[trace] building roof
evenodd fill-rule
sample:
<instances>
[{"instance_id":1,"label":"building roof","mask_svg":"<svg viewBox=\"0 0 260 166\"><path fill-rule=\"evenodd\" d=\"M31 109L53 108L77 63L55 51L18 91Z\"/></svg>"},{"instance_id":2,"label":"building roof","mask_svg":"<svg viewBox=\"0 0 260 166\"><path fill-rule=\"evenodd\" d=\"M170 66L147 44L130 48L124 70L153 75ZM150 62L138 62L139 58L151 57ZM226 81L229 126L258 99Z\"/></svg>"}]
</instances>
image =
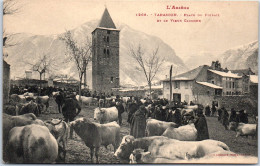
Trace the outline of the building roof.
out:
<instances>
[{"instance_id":1,"label":"building roof","mask_svg":"<svg viewBox=\"0 0 260 166\"><path fill-rule=\"evenodd\" d=\"M238 75L230 72L231 71L227 72L220 71L209 69L208 70L214 73L223 77L237 78L241 78L242 77Z\"/></svg>"},{"instance_id":2,"label":"building roof","mask_svg":"<svg viewBox=\"0 0 260 166\"><path fill-rule=\"evenodd\" d=\"M246 68L248 69L243 69L233 70L229 70L233 73L235 73L241 76L241 75L245 74L243 75L247 75L256 74L250 69L252 68Z\"/></svg>"},{"instance_id":3,"label":"building roof","mask_svg":"<svg viewBox=\"0 0 260 166\"><path fill-rule=\"evenodd\" d=\"M250 82L253 83L258 84L258 75L250 75Z\"/></svg>"},{"instance_id":4,"label":"building roof","mask_svg":"<svg viewBox=\"0 0 260 166\"><path fill-rule=\"evenodd\" d=\"M102 16L101 20L99 24L99 27L107 28L111 28L116 29L116 27L106 7L105 10Z\"/></svg>"},{"instance_id":5,"label":"building roof","mask_svg":"<svg viewBox=\"0 0 260 166\"><path fill-rule=\"evenodd\" d=\"M204 67L209 67L206 65L202 65L204 66L200 66L194 69L184 73L177 75L173 77L172 78L173 82L175 80L181 80L185 81L185 80L189 81L187 80L192 80L196 79L199 74ZM170 78L166 78L168 79L162 80L165 81L170 81Z\"/></svg>"},{"instance_id":6,"label":"building roof","mask_svg":"<svg viewBox=\"0 0 260 166\"><path fill-rule=\"evenodd\" d=\"M206 86L211 88L218 89L223 89L223 88L214 84L207 82L197 82L196 80L196 83Z\"/></svg>"}]
</instances>

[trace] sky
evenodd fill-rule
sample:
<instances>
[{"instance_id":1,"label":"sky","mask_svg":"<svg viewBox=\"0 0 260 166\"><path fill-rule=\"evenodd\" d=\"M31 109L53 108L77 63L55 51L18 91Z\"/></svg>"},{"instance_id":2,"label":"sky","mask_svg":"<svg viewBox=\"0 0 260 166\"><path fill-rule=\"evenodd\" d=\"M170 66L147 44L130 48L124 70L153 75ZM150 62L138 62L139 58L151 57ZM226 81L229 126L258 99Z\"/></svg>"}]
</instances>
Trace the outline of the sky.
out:
<instances>
[{"instance_id":1,"label":"sky","mask_svg":"<svg viewBox=\"0 0 260 166\"><path fill-rule=\"evenodd\" d=\"M252 42L258 40L258 3L250 1L245 2L225 1L227 2L177 1L143 1L131 0L119 1L103 0L99 1L89 0L19 0L18 6L21 7L18 14L8 16L4 16L3 23L6 32L13 33L28 33L42 35L58 34L70 29L76 28L86 22L97 19L100 19L106 6L111 16L115 23L124 23L135 29L160 38L174 49L177 55L184 60L191 56L198 56L202 53L209 53L215 56L224 52L225 50ZM177 20L201 20L201 22L170 22L170 19ZM154 15L157 14L177 14L177 16L167 17L159 17ZM167 4L169 8L173 6L178 7L190 7L188 9L167 9ZM139 13L146 13L148 16L135 16ZM184 17L184 14L195 14L195 16ZM213 14L218 16L205 16L205 14ZM156 21L161 19L161 23ZM168 23L163 21L168 19ZM200 14L203 16L196 16Z\"/></svg>"}]
</instances>

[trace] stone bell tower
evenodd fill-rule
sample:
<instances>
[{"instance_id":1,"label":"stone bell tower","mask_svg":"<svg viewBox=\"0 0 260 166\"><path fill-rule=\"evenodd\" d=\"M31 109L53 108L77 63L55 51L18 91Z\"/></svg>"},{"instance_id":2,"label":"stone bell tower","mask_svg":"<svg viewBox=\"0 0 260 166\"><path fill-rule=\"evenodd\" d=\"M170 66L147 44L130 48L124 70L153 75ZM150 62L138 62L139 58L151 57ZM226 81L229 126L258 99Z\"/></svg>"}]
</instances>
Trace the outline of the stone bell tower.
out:
<instances>
[{"instance_id":1,"label":"stone bell tower","mask_svg":"<svg viewBox=\"0 0 260 166\"><path fill-rule=\"evenodd\" d=\"M116 29L116 27L106 7L105 10L98 26L92 33L92 85L93 91L101 92L110 93L112 92L112 88L119 88L119 36L120 30Z\"/></svg>"}]
</instances>

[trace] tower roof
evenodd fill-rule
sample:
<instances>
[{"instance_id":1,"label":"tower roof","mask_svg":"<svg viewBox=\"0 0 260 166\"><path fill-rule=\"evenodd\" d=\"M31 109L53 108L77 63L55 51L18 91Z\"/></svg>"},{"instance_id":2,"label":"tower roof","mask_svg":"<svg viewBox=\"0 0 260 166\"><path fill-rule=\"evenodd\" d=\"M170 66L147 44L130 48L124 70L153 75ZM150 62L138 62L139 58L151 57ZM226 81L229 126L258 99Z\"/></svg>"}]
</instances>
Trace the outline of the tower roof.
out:
<instances>
[{"instance_id":1,"label":"tower roof","mask_svg":"<svg viewBox=\"0 0 260 166\"><path fill-rule=\"evenodd\" d=\"M109 28L113 28L116 29L116 27L106 7L105 10L102 16L101 20L99 24L99 27Z\"/></svg>"}]
</instances>

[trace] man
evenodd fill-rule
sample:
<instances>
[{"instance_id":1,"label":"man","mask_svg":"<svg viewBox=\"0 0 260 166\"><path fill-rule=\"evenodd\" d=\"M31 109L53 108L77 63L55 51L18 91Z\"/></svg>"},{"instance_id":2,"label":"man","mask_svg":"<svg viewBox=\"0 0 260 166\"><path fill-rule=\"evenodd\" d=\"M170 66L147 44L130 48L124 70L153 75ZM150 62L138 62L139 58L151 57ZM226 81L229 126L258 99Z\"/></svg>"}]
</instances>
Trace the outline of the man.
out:
<instances>
[{"instance_id":1,"label":"man","mask_svg":"<svg viewBox=\"0 0 260 166\"><path fill-rule=\"evenodd\" d=\"M209 135L208 131L207 122L202 110L198 110L198 113L194 123L195 127L197 130L197 139L195 140L199 141L207 139L209 139Z\"/></svg>"},{"instance_id":2,"label":"man","mask_svg":"<svg viewBox=\"0 0 260 166\"><path fill-rule=\"evenodd\" d=\"M133 137L137 138L145 137L146 121L145 112L146 111L144 106L140 106L140 107L134 114L131 122L131 126L130 135L135 136Z\"/></svg>"},{"instance_id":3,"label":"man","mask_svg":"<svg viewBox=\"0 0 260 166\"><path fill-rule=\"evenodd\" d=\"M68 122L74 121L75 117L81 112L81 108L78 101L76 100L75 95L70 95L70 97L65 99L64 101L64 105L62 107L62 113L64 117L65 121L65 122L70 123ZM70 137L71 139L73 135L73 131L71 130L70 130Z\"/></svg>"},{"instance_id":4,"label":"man","mask_svg":"<svg viewBox=\"0 0 260 166\"><path fill-rule=\"evenodd\" d=\"M237 117L236 112L234 108L231 108L231 114L229 118L229 122L237 122Z\"/></svg>"},{"instance_id":5,"label":"man","mask_svg":"<svg viewBox=\"0 0 260 166\"><path fill-rule=\"evenodd\" d=\"M205 108L205 114L206 116L210 116L210 108L208 104L207 105Z\"/></svg>"},{"instance_id":6,"label":"man","mask_svg":"<svg viewBox=\"0 0 260 166\"><path fill-rule=\"evenodd\" d=\"M222 123L226 130L228 130L227 125L228 127L229 121L228 122L229 114L225 108L224 106L222 109Z\"/></svg>"},{"instance_id":7,"label":"man","mask_svg":"<svg viewBox=\"0 0 260 166\"><path fill-rule=\"evenodd\" d=\"M240 110L239 113L240 113L239 116L239 122L242 123L248 123L248 115L245 111L244 113L244 110Z\"/></svg>"},{"instance_id":8,"label":"man","mask_svg":"<svg viewBox=\"0 0 260 166\"><path fill-rule=\"evenodd\" d=\"M211 110L212 116L214 116L216 111L216 107L214 103L212 105L212 112Z\"/></svg>"}]
</instances>

